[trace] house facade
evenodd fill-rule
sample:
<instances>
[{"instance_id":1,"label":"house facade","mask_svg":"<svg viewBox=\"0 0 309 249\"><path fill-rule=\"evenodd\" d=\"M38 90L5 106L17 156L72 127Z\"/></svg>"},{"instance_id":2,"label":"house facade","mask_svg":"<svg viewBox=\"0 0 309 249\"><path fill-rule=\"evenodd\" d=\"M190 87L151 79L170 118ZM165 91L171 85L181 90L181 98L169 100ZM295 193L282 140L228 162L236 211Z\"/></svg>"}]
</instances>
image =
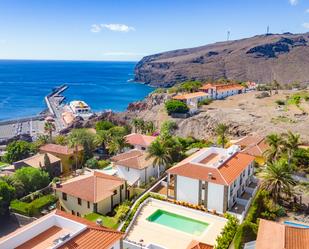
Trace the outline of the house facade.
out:
<instances>
[{"instance_id":1,"label":"house facade","mask_svg":"<svg viewBox=\"0 0 309 249\"><path fill-rule=\"evenodd\" d=\"M65 174L69 173L75 168L76 164L75 149L70 147L61 145L53 144L47 144L40 147L39 152L40 154L48 153L53 155L61 160L63 174ZM83 149L80 145L77 148L77 157L78 163L79 167L82 161L83 157Z\"/></svg>"},{"instance_id":2,"label":"house facade","mask_svg":"<svg viewBox=\"0 0 309 249\"><path fill-rule=\"evenodd\" d=\"M173 185L174 189L174 199L198 205L203 205L208 209L223 213L229 210L240 202L243 195L249 194L253 192L249 186L251 184L254 171L253 166L254 157L240 152L239 146L232 146L227 149L213 147L202 149L184 160L168 170L168 188ZM170 199L169 193L167 193Z\"/></svg>"},{"instance_id":3,"label":"house facade","mask_svg":"<svg viewBox=\"0 0 309 249\"><path fill-rule=\"evenodd\" d=\"M205 93L209 94L212 99L223 99L230 96L243 93L245 92L245 88L239 84L213 84L209 83L204 85L199 89L199 90Z\"/></svg>"},{"instance_id":4,"label":"house facade","mask_svg":"<svg viewBox=\"0 0 309 249\"><path fill-rule=\"evenodd\" d=\"M185 103L190 109L190 111L193 111L197 109L198 107L198 103L203 100L206 99L210 98L211 96L207 93L201 91L199 92L190 93L179 95L177 95L173 97L174 100L178 100Z\"/></svg>"},{"instance_id":5,"label":"house facade","mask_svg":"<svg viewBox=\"0 0 309 249\"><path fill-rule=\"evenodd\" d=\"M134 133L132 133L126 136L125 137L126 142L131 145L134 149L142 150L146 150L156 138L155 136L150 136L142 134Z\"/></svg>"},{"instance_id":6,"label":"house facade","mask_svg":"<svg viewBox=\"0 0 309 249\"><path fill-rule=\"evenodd\" d=\"M134 149L127 152L119 154L111 158L113 163L113 167L117 170L117 175L121 178L125 179L130 186L139 186L145 184L149 182L151 178L155 178L155 179L159 178L165 169L163 166L153 165L153 158L147 158L148 155L146 151Z\"/></svg>"},{"instance_id":7,"label":"house facade","mask_svg":"<svg viewBox=\"0 0 309 249\"><path fill-rule=\"evenodd\" d=\"M124 180L119 178L119 177L107 175L100 172L94 171L90 173L76 177L69 181L55 187L55 194L58 196L61 209L74 215L81 216L94 212L97 213L106 214L114 209L115 206L126 200L126 185Z\"/></svg>"},{"instance_id":8,"label":"house facade","mask_svg":"<svg viewBox=\"0 0 309 249\"><path fill-rule=\"evenodd\" d=\"M46 164L45 166L46 161L45 157L48 157L49 162L50 162L52 177L59 176L62 174L62 166L61 159L49 153L44 153L42 154L37 154L28 158L18 161L13 163L15 170L17 170L23 167L32 167L46 170Z\"/></svg>"}]
</instances>

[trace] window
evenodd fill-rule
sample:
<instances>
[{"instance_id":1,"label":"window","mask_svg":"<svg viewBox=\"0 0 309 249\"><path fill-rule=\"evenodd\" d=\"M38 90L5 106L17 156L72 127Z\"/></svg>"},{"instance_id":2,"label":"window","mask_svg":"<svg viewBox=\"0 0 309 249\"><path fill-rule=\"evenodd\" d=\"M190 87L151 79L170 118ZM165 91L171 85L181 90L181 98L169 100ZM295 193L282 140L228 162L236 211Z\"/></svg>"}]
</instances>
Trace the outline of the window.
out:
<instances>
[{"instance_id":1,"label":"window","mask_svg":"<svg viewBox=\"0 0 309 249\"><path fill-rule=\"evenodd\" d=\"M146 150L146 148L145 147L141 147L142 150Z\"/></svg>"},{"instance_id":2,"label":"window","mask_svg":"<svg viewBox=\"0 0 309 249\"><path fill-rule=\"evenodd\" d=\"M124 189L124 185L121 185L120 189L123 190Z\"/></svg>"},{"instance_id":3,"label":"window","mask_svg":"<svg viewBox=\"0 0 309 249\"><path fill-rule=\"evenodd\" d=\"M62 193L62 198L63 200L67 200L67 194L66 193Z\"/></svg>"},{"instance_id":4,"label":"window","mask_svg":"<svg viewBox=\"0 0 309 249\"><path fill-rule=\"evenodd\" d=\"M117 190L114 190L113 193L113 195L116 195L117 194Z\"/></svg>"},{"instance_id":5,"label":"window","mask_svg":"<svg viewBox=\"0 0 309 249\"><path fill-rule=\"evenodd\" d=\"M81 200L81 198L78 198L78 205L82 205Z\"/></svg>"},{"instance_id":6,"label":"window","mask_svg":"<svg viewBox=\"0 0 309 249\"><path fill-rule=\"evenodd\" d=\"M87 207L90 208L90 202L88 200L87 205Z\"/></svg>"},{"instance_id":7,"label":"window","mask_svg":"<svg viewBox=\"0 0 309 249\"><path fill-rule=\"evenodd\" d=\"M75 215L75 211L73 209L71 212L72 215Z\"/></svg>"},{"instance_id":8,"label":"window","mask_svg":"<svg viewBox=\"0 0 309 249\"><path fill-rule=\"evenodd\" d=\"M78 212L77 211L77 216L80 217L80 213Z\"/></svg>"}]
</instances>

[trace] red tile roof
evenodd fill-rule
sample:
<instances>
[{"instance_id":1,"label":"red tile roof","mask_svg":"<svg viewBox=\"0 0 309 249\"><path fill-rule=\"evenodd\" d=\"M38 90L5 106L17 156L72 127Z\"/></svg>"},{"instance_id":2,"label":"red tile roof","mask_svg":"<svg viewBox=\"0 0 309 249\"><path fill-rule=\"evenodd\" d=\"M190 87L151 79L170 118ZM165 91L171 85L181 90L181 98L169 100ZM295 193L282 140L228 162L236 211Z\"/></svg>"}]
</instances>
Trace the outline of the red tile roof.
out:
<instances>
[{"instance_id":1,"label":"red tile roof","mask_svg":"<svg viewBox=\"0 0 309 249\"><path fill-rule=\"evenodd\" d=\"M168 170L169 173L187 177L206 181L222 185L229 185L236 180L243 171L248 165L254 161L254 157L240 152L237 152L221 165L217 168L204 165L201 165L202 161L198 163L190 162L191 159L199 155L200 153L206 150L202 150L190 156L190 159L186 159L182 161L173 167ZM211 177L208 175L211 173Z\"/></svg>"},{"instance_id":2,"label":"red tile roof","mask_svg":"<svg viewBox=\"0 0 309 249\"><path fill-rule=\"evenodd\" d=\"M79 176L63 184L59 187L54 189L62 192L90 202L96 203L101 201L112 195L114 190L120 186L124 184L124 180L118 177L109 175L94 171L91 174Z\"/></svg>"},{"instance_id":3,"label":"red tile roof","mask_svg":"<svg viewBox=\"0 0 309 249\"><path fill-rule=\"evenodd\" d=\"M56 214L75 221L84 224L88 226L87 229L75 237L71 239L63 245L58 248L63 249L76 249L74 248L87 249L89 248L94 249L107 249L111 247L115 243L123 238L123 233L118 231L103 227L101 227L92 222L88 221L87 220L64 212L57 209Z\"/></svg>"},{"instance_id":4,"label":"red tile roof","mask_svg":"<svg viewBox=\"0 0 309 249\"><path fill-rule=\"evenodd\" d=\"M124 153L118 154L110 159L118 165L127 167L132 168L139 169L143 169L153 165L153 159L151 158L147 159L148 154L144 151L134 149Z\"/></svg>"},{"instance_id":5,"label":"red tile roof","mask_svg":"<svg viewBox=\"0 0 309 249\"><path fill-rule=\"evenodd\" d=\"M289 226L275 222L262 219L260 219L258 233L256 241L256 249L309 249L309 228L301 228Z\"/></svg>"},{"instance_id":6,"label":"red tile roof","mask_svg":"<svg viewBox=\"0 0 309 249\"><path fill-rule=\"evenodd\" d=\"M209 95L203 92L193 92L195 93L190 93L181 95L177 95L173 97L173 99L178 100L185 100L194 98L199 97L203 97Z\"/></svg>"},{"instance_id":7,"label":"red tile roof","mask_svg":"<svg viewBox=\"0 0 309 249\"><path fill-rule=\"evenodd\" d=\"M242 90L245 88L239 84L235 83L229 84L213 84L209 83L204 85L200 88L198 89L203 90L207 90L212 88L213 89L217 91L235 90Z\"/></svg>"},{"instance_id":8,"label":"red tile roof","mask_svg":"<svg viewBox=\"0 0 309 249\"><path fill-rule=\"evenodd\" d=\"M214 247L210 245L197 241L193 240L188 246L187 249L213 249Z\"/></svg>"},{"instance_id":9,"label":"red tile roof","mask_svg":"<svg viewBox=\"0 0 309 249\"><path fill-rule=\"evenodd\" d=\"M73 155L75 150L74 148L70 148L67 146L60 145L54 144L47 144L40 147L40 152L54 153L58 154L67 155ZM78 151L82 151L83 149L80 145L78 148Z\"/></svg>"},{"instance_id":10,"label":"red tile roof","mask_svg":"<svg viewBox=\"0 0 309 249\"><path fill-rule=\"evenodd\" d=\"M141 134L133 133L126 136L125 135L126 142L134 146L138 145L139 146L145 147L149 147L150 145L156 138L155 136L150 136Z\"/></svg>"},{"instance_id":11,"label":"red tile roof","mask_svg":"<svg viewBox=\"0 0 309 249\"><path fill-rule=\"evenodd\" d=\"M263 154L269 147L265 140L265 138L261 136L257 135L250 135L241 139L234 144L241 146L243 152L250 155L257 157L259 157L263 156Z\"/></svg>"}]
</instances>

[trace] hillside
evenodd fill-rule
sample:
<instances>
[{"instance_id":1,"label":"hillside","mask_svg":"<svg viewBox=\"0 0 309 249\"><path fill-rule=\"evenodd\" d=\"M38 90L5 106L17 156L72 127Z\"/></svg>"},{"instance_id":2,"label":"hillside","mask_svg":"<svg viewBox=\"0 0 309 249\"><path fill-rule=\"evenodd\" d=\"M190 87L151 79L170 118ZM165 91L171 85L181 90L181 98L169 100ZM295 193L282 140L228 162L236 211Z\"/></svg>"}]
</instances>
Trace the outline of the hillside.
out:
<instances>
[{"instance_id":1,"label":"hillside","mask_svg":"<svg viewBox=\"0 0 309 249\"><path fill-rule=\"evenodd\" d=\"M265 83L270 82L275 79L279 82L285 84L295 81L302 83L309 83L309 47L308 43L309 39L309 33L301 34L296 34L287 33L283 34L278 34L260 35L249 38L234 41L220 42L200 47L176 50L157 54L144 57L136 66L135 71L135 80L141 82L155 86L162 86L167 87L186 80L216 80L223 77L229 79L245 81L249 80L261 83Z\"/></svg>"},{"instance_id":2,"label":"hillside","mask_svg":"<svg viewBox=\"0 0 309 249\"><path fill-rule=\"evenodd\" d=\"M167 115L164 106L164 102L171 96L164 94L152 94L143 101L132 103L126 112L117 114L120 119L128 121L133 118L140 117L147 121L153 121L158 128L165 120L174 120L178 125L177 135L185 137L192 136L202 139L207 139L215 137L215 129L218 123L224 123L228 125L230 137L235 138L243 136L251 133L256 132L262 135L266 135L272 132L285 132L289 130L296 133L300 133L304 141L309 142L309 131L308 127L309 119L309 102L302 100L299 106L294 105L278 106L276 100L284 100L298 91L285 90L268 97L259 99L254 96L259 92L253 92L229 97L223 100L214 101L210 105L204 106L199 114L186 119L174 119Z\"/></svg>"}]
</instances>

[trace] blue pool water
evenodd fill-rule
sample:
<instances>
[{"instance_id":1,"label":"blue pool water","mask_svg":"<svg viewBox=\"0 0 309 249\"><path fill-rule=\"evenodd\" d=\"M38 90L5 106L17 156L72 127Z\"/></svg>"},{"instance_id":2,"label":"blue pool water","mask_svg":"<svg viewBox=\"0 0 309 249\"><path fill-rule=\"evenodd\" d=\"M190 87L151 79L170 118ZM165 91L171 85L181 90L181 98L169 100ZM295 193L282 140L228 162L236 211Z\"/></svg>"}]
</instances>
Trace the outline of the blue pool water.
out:
<instances>
[{"instance_id":1,"label":"blue pool water","mask_svg":"<svg viewBox=\"0 0 309 249\"><path fill-rule=\"evenodd\" d=\"M67 101L78 99L86 101L94 111L99 111L107 109L111 109L115 111L123 111L130 102L142 99L154 89L150 87L142 84L130 82L128 81L134 77L133 72L136 62L111 62L77 61L33 61L11 60L0 60L0 120L34 115L42 111L45 107L44 96L49 93L51 89L64 83L68 83L69 89L63 94L67 97Z\"/></svg>"},{"instance_id":2,"label":"blue pool water","mask_svg":"<svg viewBox=\"0 0 309 249\"><path fill-rule=\"evenodd\" d=\"M305 228L309 228L309 225L306 225L292 222L288 221L285 221L284 224L287 225L296 227Z\"/></svg>"}]
</instances>

